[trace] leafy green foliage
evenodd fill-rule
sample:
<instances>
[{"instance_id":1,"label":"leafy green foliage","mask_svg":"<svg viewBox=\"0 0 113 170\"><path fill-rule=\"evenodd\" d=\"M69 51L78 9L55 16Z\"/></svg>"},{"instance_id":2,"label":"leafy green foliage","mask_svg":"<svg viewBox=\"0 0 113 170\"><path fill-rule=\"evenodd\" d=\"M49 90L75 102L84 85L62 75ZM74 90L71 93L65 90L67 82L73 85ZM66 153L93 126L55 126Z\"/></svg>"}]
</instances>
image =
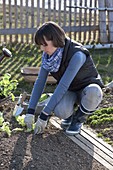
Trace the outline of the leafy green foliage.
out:
<instances>
[{"instance_id":1,"label":"leafy green foliage","mask_svg":"<svg viewBox=\"0 0 113 170\"><path fill-rule=\"evenodd\" d=\"M15 132L20 132L24 130L23 128L17 128L19 127L15 128L11 131L13 132L17 133Z\"/></svg>"},{"instance_id":2,"label":"leafy green foliage","mask_svg":"<svg viewBox=\"0 0 113 170\"><path fill-rule=\"evenodd\" d=\"M9 73L5 73L3 77L1 78L0 83L0 98L2 98L6 97L11 96L13 101L14 101L14 96L13 91L16 90L18 84L17 80L9 80L11 79L11 75Z\"/></svg>"},{"instance_id":3,"label":"leafy green foliage","mask_svg":"<svg viewBox=\"0 0 113 170\"><path fill-rule=\"evenodd\" d=\"M49 96L45 93L43 94L42 94L40 99L39 102L41 102L47 99L48 97Z\"/></svg>"},{"instance_id":4,"label":"leafy green foliage","mask_svg":"<svg viewBox=\"0 0 113 170\"><path fill-rule=\"evenodd\" d=\"M20 128L15 130L15 131L18 130L20 131L23 129L24 130L27 132L30 132L34 130L35 124L33 124L31 128L27 128L26 130L26 125L24 121L25 115L24 114L20 116L17 116L16 118L16 122L17 120L18 124L22 126L21 130L20 129ZM14 131L14 129L12 130Z\"/></svg>"},{"instance_id":5,"label":"leafy green foliage","mask_svg":"<svg viewBox=\"0 0 113 170\"><path fill-rule=\"evenodd\" d=\"M10 123L9 122L5 122L4 119L3 114L4 113L0 112L0 132L4 132L10 137L11 136Z\"/></svg>"},{"instance_id":6,"label":"leafy green foliage","mask_svg":"<svg viewBox=\"0 0 113 170\"><path fill-rule=\"evenodd\" d=\"M3 114L4 113L0 112L0 132L3 132L7 134L9 138L11 136L12 132L15 133L23 131L28 132L30 132L34 130L35 126L35 125L34 123L31 129L29 128L26 129L26 126L24 122L25 115L18 116L16 117L16 121L17 121L20 126L21 124L21 127L17 127L11 130L10 128L11 124L7 121L7 122L4 121Z\"/></svg>"},{"instance_id":7,"label":"leafy green foliage","mask_svg":"<svg viewBox=\"0 0 113 170\"><path fill-rule=\"evenodd\" d=\"M23 116L17 116L16 119L20 126L21 125L23 127L25 127L26 126L24 121L25 115L21 115Z\"/></svg>"},{"instance_id":8,"label":"leafy green foliage","mask_svg":"<svg viewBox=\"0 0 113 170\"><path fill-rule=\"evenodd\" d=\"M4 113L0 112L0 126L2 126L4 121L3 114Z\"/></svg>"},{"instance_id":9,"label":"leafy green foliage","mask_svg":"<svg viewBox=\"0 0 113 170\"><path fill-rule=\"evenodd\" d=\"M87 118L87 123L90 124L91 127L98 127L99 125L103 125L107 123L113 123L113 107L109 107L111 108L105 108L95 111L93 115L89 116L88 120Z\"/></svg>"},{"instance_id":10,"label":"leafy green foliage","mask_svg":"<svg viewBox=\"0 0 113 170\"><path fill-rule=\"evenodd\" d=\"M102 133L99 133L98 132L97 137L102 138L103 136L103 134Z\"/></svg>"},{"instance_id":11,"label":"leafy green foliage","mask_svg":"<svg viewBox=\"0 0 113 170\"><path fill-rule=\"evenodd\" d=\"M1 128L0 127L0 131L5 132L10 138L11 134L11 131L9 126L10 126L9 122L3 122L3 124Z\"/></svg>"}]
</instances>

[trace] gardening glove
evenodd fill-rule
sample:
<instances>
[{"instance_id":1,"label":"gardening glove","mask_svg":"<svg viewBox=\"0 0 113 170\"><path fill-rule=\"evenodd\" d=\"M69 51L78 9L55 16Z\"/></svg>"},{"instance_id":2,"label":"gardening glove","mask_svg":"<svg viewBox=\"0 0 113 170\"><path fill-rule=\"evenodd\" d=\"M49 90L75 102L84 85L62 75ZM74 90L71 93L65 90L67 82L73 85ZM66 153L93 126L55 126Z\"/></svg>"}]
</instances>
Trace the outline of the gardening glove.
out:
<instances>
[{"instance_id":1,"label":"gardening glove","mask_svg":"<svg viewBox=\"0 0 113 170\"><path fill-rule=\"evenodd\" d=\"M25 119L24 117L24 121L27 126L27 128L32 129L32 126L34 122L34 115L32 114L26 114Z\"/></svg>"},{"instance_id":2,"label":"gardening glove","mask_svg":"<svg viewBox=\"0 0 113 170\"><path fill-rule=\"evenodd\" d=\"M39 134L43 133L45 128L47 125L48 120L42 120L39 116L38 119L35 125L34 134Z\"/></svg>"}]
</instances>

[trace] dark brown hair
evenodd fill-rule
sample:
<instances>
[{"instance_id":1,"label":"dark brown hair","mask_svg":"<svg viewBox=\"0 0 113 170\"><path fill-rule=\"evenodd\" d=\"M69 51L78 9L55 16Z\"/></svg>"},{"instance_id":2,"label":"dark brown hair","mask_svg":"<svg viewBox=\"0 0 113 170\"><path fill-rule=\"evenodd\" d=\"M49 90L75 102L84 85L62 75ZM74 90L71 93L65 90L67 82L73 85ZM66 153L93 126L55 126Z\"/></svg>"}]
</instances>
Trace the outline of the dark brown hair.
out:
<instances>
[{"instance_id":1,"label":"dark brown hair","mask_svg":"<svg viewBox=\"0 0 113 170\"><path fill-rule=\"evenodd\" d=\"M43 25L38 28L35 34L35 43L38 45L47 45L44 38L46 38L47 41L51 41L53 42L53 46L56 47L63 47L65 44L65 38L66 36L64 31L60 26L55 23L51 21L44 23Z\"/></svg>"}]
</instances>

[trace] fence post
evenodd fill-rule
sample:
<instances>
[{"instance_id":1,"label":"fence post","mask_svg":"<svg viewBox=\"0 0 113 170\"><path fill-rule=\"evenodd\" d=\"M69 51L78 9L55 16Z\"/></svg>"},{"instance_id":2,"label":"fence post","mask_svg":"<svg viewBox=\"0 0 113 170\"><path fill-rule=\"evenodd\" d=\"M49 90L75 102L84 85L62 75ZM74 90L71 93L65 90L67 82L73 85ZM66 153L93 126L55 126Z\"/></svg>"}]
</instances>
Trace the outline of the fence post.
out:
<instances>
[{"instance_id":1,"label":"fence post","mask_svg":"<svg viewBox=\"0 0 113 170\"><path fill-rule=\"evenodd\" d=\"M108 37L110 42L113 42L113 10L111 11L107 11L108 15L108 33L109 37ZM111 0L106 0L106 6L109 8L113 8L113 1Z\"/></svg>"},{"instance_id":2,"label":"fence post","mask_svg":"<svg viewBox=\"0 0 113 170\"><path fill-rule=\"evenodd\" d=\"M6 29L6 2L7 1L3 0L3 29ZM4 37L4 42L6 42L6 34Z\"/></svg>"},{"instance_id":3,"label":"fence post","mask_svg":"<svg viewBox=\"0 0 113 170\"><path fill-rule=\"evenodd\" d=\"M106 22L106 11L101 11L100 9L99 14L99 26L100 38L100 42L103 43L107 43L108 41L107 33ZM98 4L99 8L105 8L105 0L99 1L101 0L98 0Z\"/></svg>"}]
</instances>

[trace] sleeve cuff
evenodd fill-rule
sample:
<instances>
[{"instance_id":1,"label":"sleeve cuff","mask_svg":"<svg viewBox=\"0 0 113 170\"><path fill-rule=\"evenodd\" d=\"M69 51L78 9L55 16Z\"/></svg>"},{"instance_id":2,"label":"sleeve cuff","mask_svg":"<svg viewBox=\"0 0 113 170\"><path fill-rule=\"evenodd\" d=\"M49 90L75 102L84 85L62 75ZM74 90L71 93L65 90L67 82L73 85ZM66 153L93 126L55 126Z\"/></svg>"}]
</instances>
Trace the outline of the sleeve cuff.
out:
<instances>
[{"instance_id":1,"label":"sleeve cuff","mask_svg":"<svg viewBox=\"0 0 113 170\"><path fill-rule=\"evenodd\" d=\"M42 112L41 112L39 117L41 117L39 118L45 121L47 121L49 117L49 115L47 115Z\"/></svg>"},{"instance_id":2,"label":"sleeve cuff","mask_svg":"<svg viewBox=\"0 0 113 170\"><path fill-rule=\"evenodd\" d=\"M27 111L28 114L30 114L34 115L35 114L35 110L30 108L28 108Z\"/></svg>"}]
</instances>

